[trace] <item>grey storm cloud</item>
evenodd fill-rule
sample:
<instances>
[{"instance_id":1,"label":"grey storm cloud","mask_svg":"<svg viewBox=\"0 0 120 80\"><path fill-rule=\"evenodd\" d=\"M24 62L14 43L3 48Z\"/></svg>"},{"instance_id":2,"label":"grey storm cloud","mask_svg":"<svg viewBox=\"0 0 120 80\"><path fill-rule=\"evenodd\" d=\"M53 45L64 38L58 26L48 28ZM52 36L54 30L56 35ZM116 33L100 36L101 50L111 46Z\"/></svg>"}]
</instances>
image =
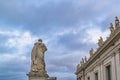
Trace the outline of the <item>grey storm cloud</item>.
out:
<instances>
[{"instance_id":1,"label":"grey storm cloud","mask_svg":"<svg viewBox=\"0 0 120 80\"><path fill-rule=\"evenodd\" d=\"M78 22L79 18L78 17L79 13L76 10L72 2L71 1L69 2L64 1L60 3L55 3L51 1L51 2L46 3L46 4L39 7L36 7L32 5L25 5L25 3L23 2L17 1L19 2L12 0L12 2L8 3L8 0L7 2L5 1L1 1L0 4L1 4L0 6L1 16L0 16L3 21L8 24L21 25L26 26L24 27L30 30L38 30L42 31L42 30L46 31L47 30L51 30L52 27L57 26L56 28L60 28L61 27L74 25ZM37 29L34 28L36 27Z\"/></svg>"},{"instance_id":2,"label":"grey storm cloud","mask_svg":"<svg viewBox=\"0 0 120 80\"><path fill-rule=\"evenodd\" d=\"M4 1L2 0L0 2L0 12L1 10L0 16L3 23L14 25L20 25L24 26L21 28L32 30L31 32L39 32L37 33L48 30L46 33L46 34L50 32L48 31L52 31L53 32L57 30L61 30L65 28L76 26L76 24L84 23L86 24L91 21L93 22L96 21L96 16L102 16L101 12L102 13L106 12L106 9L109 8L107 3L109 3L108 0L103 3L100 3L96 1L87 1L89 0L84 1L80 0L82 1L74 0L76 1L71 0L67 1L69 0L63 1L65 0L58 0L54 2L55 1L47 1L49 0L42 1L34 0L37 1L40 3L44 2L43 6L42 4L38 6L37 6L34 4L30 4L28 0L23 1L17 1L13 0L10 2L7 0ZM104 9L105 6L105 11ZM97 6L99 7L96 7Z\"/></svg>"},{"instance_id":3,"label":"grey storm cloud","mask_svg":"<svg viewBox=\"0 0 120 80\"><path fill-rule=\"evenodd\" d=\"M84 38L85 35L81 33L82 34L78 34L76 35L69 33L71 34L63 35L65 36L60 36L59 39L58 43L60 43L67 48L69 49L67 50L79 50L84 48L82 47L85 47L83 43L82 44L78 38L80 38L80 39ZM78 37L78 36L79 36L80 37Z\"/></svg>"}]
</instances>

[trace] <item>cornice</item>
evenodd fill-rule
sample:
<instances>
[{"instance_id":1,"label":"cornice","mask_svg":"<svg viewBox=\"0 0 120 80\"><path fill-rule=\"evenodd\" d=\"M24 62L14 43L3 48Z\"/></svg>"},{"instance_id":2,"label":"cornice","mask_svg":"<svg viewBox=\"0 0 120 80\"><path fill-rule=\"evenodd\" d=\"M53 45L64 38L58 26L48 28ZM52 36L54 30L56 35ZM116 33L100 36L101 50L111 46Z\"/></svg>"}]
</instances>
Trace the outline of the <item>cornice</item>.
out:
<instances>
[{"instance_id":1,"label":"cornice","mask_svg":"<svg viewBox=\"0 0 120 80\"><path fill-rule=\"evenodd\" d=\"M115 45L115 42L119 40L120 38L120 28L119 28L117 29L116 29L114 33L111 35L110 36L103 44L101 47L100 46L91 58L90 56L90 59L80 67L78 68L75 74L77 74L82 71L84 71L84 69L86 69L88 67L95 61L103 54L104 54L104 52L110 48L110 47Z\"/></svg>"},{"instance_id":2,"label":"cornice","mask_svg":"<svg viewBox=\"0 0 120 80\"><path fill-rule=\"evenodd\" d=\"M85 63L85 68L86 68L91 64L97 59L108 49L112 46L114 46L115 42L119 39L120 39L120 28L116 30L115 34L111 35L104 43L101 47L99 47L95 53L88 61L88 62Z\"/></svg>"}]
</instances>

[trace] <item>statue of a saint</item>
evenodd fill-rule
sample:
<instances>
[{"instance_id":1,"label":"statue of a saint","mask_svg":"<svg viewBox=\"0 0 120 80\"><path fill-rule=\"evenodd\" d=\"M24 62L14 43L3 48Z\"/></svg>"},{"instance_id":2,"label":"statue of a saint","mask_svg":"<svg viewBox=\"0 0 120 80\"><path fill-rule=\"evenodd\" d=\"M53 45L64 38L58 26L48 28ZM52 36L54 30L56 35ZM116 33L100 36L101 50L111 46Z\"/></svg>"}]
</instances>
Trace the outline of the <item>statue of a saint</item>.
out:
<instances>
[{"instance_id":1,"label":"statue of a saint","mask_svg":"<svg viewBox=\"0 0 120 80\"><path fill-rule=\"evenodd\" d=\"M44 54L44 53L47 49L45 45L43 44L41 39L40 38L36 44L35 42L33 49L32 48L31 59L31 72L40 72L45 73L46 72L45 69Z\"/></svg>"},{"instance_id":2,"label":"statue of a saint","mask_svg":"<svg viewBox=\"0 0 120 80\"><path fill-rule=\"evenodd\" d=\"M82 58L82 62L84 65L84 58Z\"/></svg>"},{"instance_id":3,"label":"statue of a saint","mask_svg":"<svg viewBox=\"0 0 120 80\"><path fill-rule=\"evenodd\" d=\"M82 57L82 59L80 62L82 66L84 63L84 59Z\"/></svg>"},{"instance_id":4,"label":"statue of a saint","mask_svg":"<svg viewBox=\"0 0 120 80\"><path fill-rule=\"evenodd\" d=\"M84 60L86 61L84 62L87 62L87 58L86 55Z\"/></svg>"},{"instance_id":5,"label":"statue of a saint","mask_svg":"<svg viewBox=\"0 0 120 80\"><path fill-rule=\"evenodd\" d=\"M83 63L81 60L80 62L81 66Z\"/></svg>"},{"instance_id":6,"label":"statue of a saint","mask_svg":"<svg viewBox=\"0 0 120 80\"><path fill-rule=\"evenodd\" d=\"M116 30L119 26L120 27L119 23L120 25L118 17L116 15L115 19L116 17L115 24Z\"/></svg>"},{"instance_id":7,"label":"statue of a saint","mask_svg":"<svg viewBox=\"0 0 120 80\"><path fill-rule=\"evenodd\" d=\"M110 23L110 29L112 35L114 32L114 28L112 23Z\"/></svg>"},{"instance_id":8,"label":"statue of a saint","mask_svg":"<svg viewBox=\"0 0 120 80\"><path fill-rule=\"evenodd\" d=\"M93 57L94 52L93 48L92 47L89 53L91 58L92 55Z\"/></svg>"},{"instance_id":9,"label":"statue of a saint","mask_svg":"<svg viewBox=\"0 0 120 80\"><path fill-rule=\"evenodd\" d=\"M101 36L100 39L98 41L98 45L99 47L103 45L103 38Z\"/></svg>"}]
</instances>

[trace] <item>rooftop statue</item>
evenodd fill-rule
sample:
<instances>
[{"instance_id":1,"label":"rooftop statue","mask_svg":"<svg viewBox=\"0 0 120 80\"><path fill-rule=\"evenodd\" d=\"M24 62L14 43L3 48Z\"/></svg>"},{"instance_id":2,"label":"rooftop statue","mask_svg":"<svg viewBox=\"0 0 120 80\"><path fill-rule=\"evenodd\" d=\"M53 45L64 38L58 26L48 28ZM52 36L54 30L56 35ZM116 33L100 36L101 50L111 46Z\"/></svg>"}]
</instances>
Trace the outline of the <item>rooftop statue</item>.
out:
<instances>
[{"instance_id":1,"label":"rooftop statue","mask_svg":"<svg viewBox=\"0 0 120 80\"><path fill-rule=\"evenodd\" d=\"M82 61L84 64L84 59L82 57Z\"/></svg>"},{"instance_id":2,"label":"rooftop statue","mask_svg":"<svg viewBox=\"0 0 120 80\"><path fill-rule=\"evenodd\" d=\"M98 45L99 47L102 46L103 42L103 38L101 36L100 39L98 41Z\"/></svg>"},{"instance_id":3,"label":"rooftop statue","mask_svg":"<svg viewBox=\"0 0 120 80\"><path fill-rule=\"evenodd\" d=\"M85 55L85 62L87 62L87 57Z\"/></svg>"},{"instance_id":4,"label":"rooftop statue","mask_svg":"<svg viewBox=\"0 0 120 80\"><path fill-rule=\"evenodd\" d=\"M89 54L90 52L90 58L94 53L94 51L92 47L90 51Z\"/></svg>"},{"instance_id":5,"label":"rooftop statue","mask_svg":"<svg viewBox=\"0 0 120 80\"><path fill-rule=\"evenodd\" d=\"M82 57L82 61L81 59L80 63L82 66L84 63L84 59Z\"/></svg>"},{"instance_id":6,"label":"rooftop statue","mask_svg":"<svg viewBox=\"0 0 120 80\"><path fill-rule=\"evenodd\" d=\"M119 26L120 28L120 25L118 17L116 15L115 19L116 17L115 24L116 30Z\"/></svg>"},{"instance_id":7,"label":"rooftop statue","mask_svg":"<svg viewBox=\"0 0 120 80\"><path fill-rule=\"evenodd\" d=\"M77 70L80 66L80 65L79 63L77 66Z\"/></svg>"},{"instance_id":8,"label":"rooftop statue","mask_svg":"<svg viewBox=\"0 0 120 80\"><path fill-rule=\"evenodd\" d=\"M38 72L45 73L46 72L45 69L45 64L44 57L44 53L47 49L45 45L43 44L41 39L39 39L38 42L35 43L33 49L32 48L31 59L31 72Z\"/></svg>"},{"instance_id":9,"label":"rooftop statue","mask_svg":"<svg viewBox=\"0 0 120 80\"><path fill-rule=\"evenodd\" d=\"M110 23L110 30L111 34L113 34L115 29L114 28L112 23Z\"/></svg>"}]
</instances>

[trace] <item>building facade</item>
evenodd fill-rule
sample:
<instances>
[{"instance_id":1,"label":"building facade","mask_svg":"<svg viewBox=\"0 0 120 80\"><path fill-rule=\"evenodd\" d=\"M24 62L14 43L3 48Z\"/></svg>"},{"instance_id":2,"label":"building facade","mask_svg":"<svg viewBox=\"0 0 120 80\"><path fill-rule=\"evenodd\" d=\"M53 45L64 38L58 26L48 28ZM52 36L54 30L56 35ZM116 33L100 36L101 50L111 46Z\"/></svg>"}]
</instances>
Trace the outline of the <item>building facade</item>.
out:
<instances>
[{"instance_id":1,"label":"building facade","mask_svg":"<svg viewBox=\"0 0 120 80\"><path fill-rule=\"evenodd\" d=\"M114 27L112 23L110 25L110 32L111 32L109 37L104 41L103 40L101 36L99 40L98 41L98 46L99 46L95 52L94 51L92 47L89 53L91 54L90 55L90 57L88 60L86 57L82 59L82 61L77 65L77 69L75 73L77 77L77 80L120 80L120 23L118 18L116 16L115 25Z\"/></svg>"}]
</instances>

